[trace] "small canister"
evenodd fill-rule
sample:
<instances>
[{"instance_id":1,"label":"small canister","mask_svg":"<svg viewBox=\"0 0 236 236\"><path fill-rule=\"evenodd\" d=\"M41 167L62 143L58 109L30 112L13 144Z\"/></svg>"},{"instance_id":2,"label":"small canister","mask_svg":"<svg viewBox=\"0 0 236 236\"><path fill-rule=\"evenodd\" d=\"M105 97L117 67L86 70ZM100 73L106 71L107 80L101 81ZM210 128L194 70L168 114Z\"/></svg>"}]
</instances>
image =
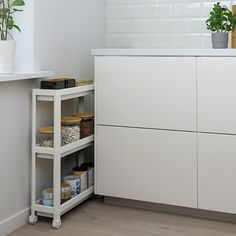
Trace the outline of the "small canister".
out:
<instances>
[{"instance_id":1,"label":"small canister","mask_svg":"<svg viewBox=\"0 0 236 236\"><path fill-rule=\"evenodd\" d=\"M75 176L79 176L80 178L80 187L81 185L80 189L82 193L84 191L88 188L87 181L87 168L75 167L73 168L73 172Z\"/></svg>"},{"instance_id":2,"label":"small canister","mask_svg":"<svg viewBox=\"0 0 236 236\"><path fill-rule=\"evenodd\" d=\"M82 165L81 163L81 168L87 168L87 174L88 184L88 188L92 187L93 185L94 187L94 163L83 163Z\"/></svg>"},{"instance_id":3,"label":"small canister","mask_svg":"<svg viewBox=\"0 0 236 236\"><path fill-rule=\"evenodd\" d=\"M46 206L53 206L53 190L52 188L48 188L48 189L43 190L42 195L42 204Z\"/></svg>"},{"instance_id":4,"label":"small canister","mask_svg":"<svg viewBox=\"0 0 236 236\"><path fill-rule=\"evenodd\" d=\"M81 190L80 192L80 178L79 176L72 175L64 177L64 182L70 185L71 187L71 197L74 197L80 194Z\"/></svg>"},{"instance_id":5,"label":"small canister","mask_svg":"<svg viewBox=\"0 0 236 236\"><path fill-rule=\"evenodd\" d=\"M80 138L80 126L81 118L79 117L62 117L61 120L61 124L64 129L62 136L62 138L64 145L72 143L78 141Z\"/></svg>"},{"instance_id":6,"label":"small canister","mask_svg":"<svg viewBox=\"0 0 236 236\"><path fill-rule=\"evenodd\" d=\"M76 114L76 116L81 118L82 119L80 127L80 133L81 139L92 135L94 134L94 113L92 112L80 112Z\"/></svg>"},{"instance_id":7,"label":"small canister","mask_svg":"<svg viewBox=\"0 0 236 236\"><path fill-rule=\"evenodd\" d=\"M66 183L62 183L61 186L61 202L62 204L69 200L70 198L71 200L71 187L70 185Z\"/></svg>"},{"instance_id":8,"label":"small canister","mask_svg":"<svg viewBox=\"0 0 236 236\"><path fill-rule=\"evenodd\" d=\"M40 146L45 147L53 147L54 145L53 139L54 133L53 127L44 127L39 129L40 137L41 141L40 142ZM62 129L61 127L61 133L65 132L64 131L63 127ZM63 145L63 143L60 144Z\"/></svg>"}]
</instances>

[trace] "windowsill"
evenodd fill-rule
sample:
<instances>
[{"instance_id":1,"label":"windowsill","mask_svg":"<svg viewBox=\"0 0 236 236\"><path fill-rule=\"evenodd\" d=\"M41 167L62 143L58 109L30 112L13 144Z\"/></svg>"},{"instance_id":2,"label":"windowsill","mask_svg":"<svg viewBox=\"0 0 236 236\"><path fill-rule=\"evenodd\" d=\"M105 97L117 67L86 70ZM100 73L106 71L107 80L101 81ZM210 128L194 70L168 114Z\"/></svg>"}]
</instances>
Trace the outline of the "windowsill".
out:
<instances>
[{"instance_id":1,"label":"windowsill","mask_svg":"<svg viewBox=\"0 0 236 236\"><path fill-rule=\"evenodd\" d=\"M40 78L49 77L54 76L56 74L52 71L39 71L37 72L16 72L9 74L0 74L0 82L4 82L15 81L24 80Z\"/></svg>"}]
</instances>

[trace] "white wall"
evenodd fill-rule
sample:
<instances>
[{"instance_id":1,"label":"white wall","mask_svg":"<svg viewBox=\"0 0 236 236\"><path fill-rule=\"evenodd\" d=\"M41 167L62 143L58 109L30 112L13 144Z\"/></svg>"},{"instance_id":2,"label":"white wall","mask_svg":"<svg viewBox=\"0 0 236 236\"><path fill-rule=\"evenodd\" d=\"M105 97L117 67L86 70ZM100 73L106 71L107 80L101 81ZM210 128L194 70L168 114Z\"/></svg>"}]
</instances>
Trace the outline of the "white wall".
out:
<instances>
[{"instance_id":1,"label":"white wall","mask_svg":"<svg viewBox=\"0 0 236 236\"><path fill-rule=\"evenodd\" d=\"M15 19L17 23L21 29L21 33L19 33L16 29L13 33L13 37L16 41L16 48L15 67L15 71L19 71L23 72L28 71L33 71L34 69L34 0L25 0L26 4L22 9L24 9L24 12L15 13Z\"/></svg>"},{"instance_id":2,"label":"white wall","mask_svg":"<svg viewBox=\"0 0 236 236\"><path fill-rule=\"evenodd\" d=\"M107 0L107 26L106 41L107 47L119 47L123 48L130 47L140 48L144 47L151 48L207 48L211 47L211 41L210 34L206 29L205 22L213 5L217 1L209 0L144 0ZM231 1L220 1L221 3L226 5L231 8Z\"/></svg>"},{"instance_id":3,"label":"white wall","mask_svg":"<svg viewBox=\"0 0 236 236\"><path fill-rule=\"evenodd\" d=\"M62 75L86 78L93 78L93 58L90 54L91 47L101 47L104 43L105 23L104 25L105 13L104 5L106 0L36 0L35 5L35 58L36 68L43 70L51 69L57 72L58 75Z\"/></svg>"},{"instance_id":4,"label":"white wall","mask_svg":"<svg viewBox=\"0 0 236 236\"><path fill-rule=\"evenodd\" d=\"M57 75L71 76L88 79L93 77L93 59L90 55L90 49L96 47L105 47L105 0L26 0L27 5L26 11L18 15L23 33L17 35L18 42L16 68L22 71L26 71L35 69L48 70L54 70ZM0 83L0 104L2 116L0 118L1 127L0 138L1 142L0 149L0 183L1 187L0 204L0 236L4 235L25 222L30 204L30 169L31 107L31 92L32 88L36 87L36 81L22 81L20 82L14 82ZM51 171L49 163L40 163L39 168L39 177L45 176L46 171ZM41 192L43 187L50 184L50 180L41 178L38 192ZM49 115L49 108L46 107L45 114ZM92 104L89 100L89 106L92 110ZM40 120L44 123L44 118Z\"/></svg>"}]
</instances>

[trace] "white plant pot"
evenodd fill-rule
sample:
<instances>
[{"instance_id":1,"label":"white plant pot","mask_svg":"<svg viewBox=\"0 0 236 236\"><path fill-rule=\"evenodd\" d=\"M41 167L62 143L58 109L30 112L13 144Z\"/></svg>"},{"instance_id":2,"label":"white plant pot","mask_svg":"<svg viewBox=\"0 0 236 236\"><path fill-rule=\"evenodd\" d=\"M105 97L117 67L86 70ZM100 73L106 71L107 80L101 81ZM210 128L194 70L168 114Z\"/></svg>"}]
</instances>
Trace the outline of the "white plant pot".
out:
<instances>
[{"instance_id":1,"label":"white plant pot","mask_svg":"<svg viewBox=\"0 0 236 236\"><path fill-rule=\"evenodd\" d=\"M0 74L5 74L12 73L13 71L14 65L15 53L16 41L12 40L0 40Z\"/></svg>"}]
</instances>

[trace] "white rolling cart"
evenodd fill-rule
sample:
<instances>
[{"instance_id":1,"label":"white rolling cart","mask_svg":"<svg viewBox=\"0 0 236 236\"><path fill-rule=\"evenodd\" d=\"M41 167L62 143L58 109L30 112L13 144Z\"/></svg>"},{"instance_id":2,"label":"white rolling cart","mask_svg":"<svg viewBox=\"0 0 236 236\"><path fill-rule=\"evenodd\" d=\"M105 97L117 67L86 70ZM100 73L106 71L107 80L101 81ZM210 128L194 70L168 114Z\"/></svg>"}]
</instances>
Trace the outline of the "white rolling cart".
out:
<instances>
[{"instance_id":1,"label":"white rolling cart","mask_svg":"<svg viewBox=\"0 0 236 236\"><path fill-rule=\"evenodd\" d=\"M61 158L85 148L93 144L94 139L93 135L79 140L73 143L63 146L61 146L61 101L71 99L79 99L78 109L82 112L83 108L84 95L86 96L94 93L94 85L86 85L88 86L83 86L58 90L51 90L35 89L33 90L32 105L32 162L31 204L31 214L29 218L29 224L35 224L38 220L38 216L44 216L53 218L52 225L53 228L59 228L61 225L61 215L62 215L94 194L94 187L89 188L81 193L77 196L69 200L63 204L61 204ZM54 108L53 114L54 118L54 132L53 136L54 144L54 148L37 146L36 139L37 130L36 123L36 115L37 101L48 101L53 102ZM36 199L36 159L39 158L51 159L53 162L53 207L41 205L41 199Z\"/></svg>"}]
</instances>

